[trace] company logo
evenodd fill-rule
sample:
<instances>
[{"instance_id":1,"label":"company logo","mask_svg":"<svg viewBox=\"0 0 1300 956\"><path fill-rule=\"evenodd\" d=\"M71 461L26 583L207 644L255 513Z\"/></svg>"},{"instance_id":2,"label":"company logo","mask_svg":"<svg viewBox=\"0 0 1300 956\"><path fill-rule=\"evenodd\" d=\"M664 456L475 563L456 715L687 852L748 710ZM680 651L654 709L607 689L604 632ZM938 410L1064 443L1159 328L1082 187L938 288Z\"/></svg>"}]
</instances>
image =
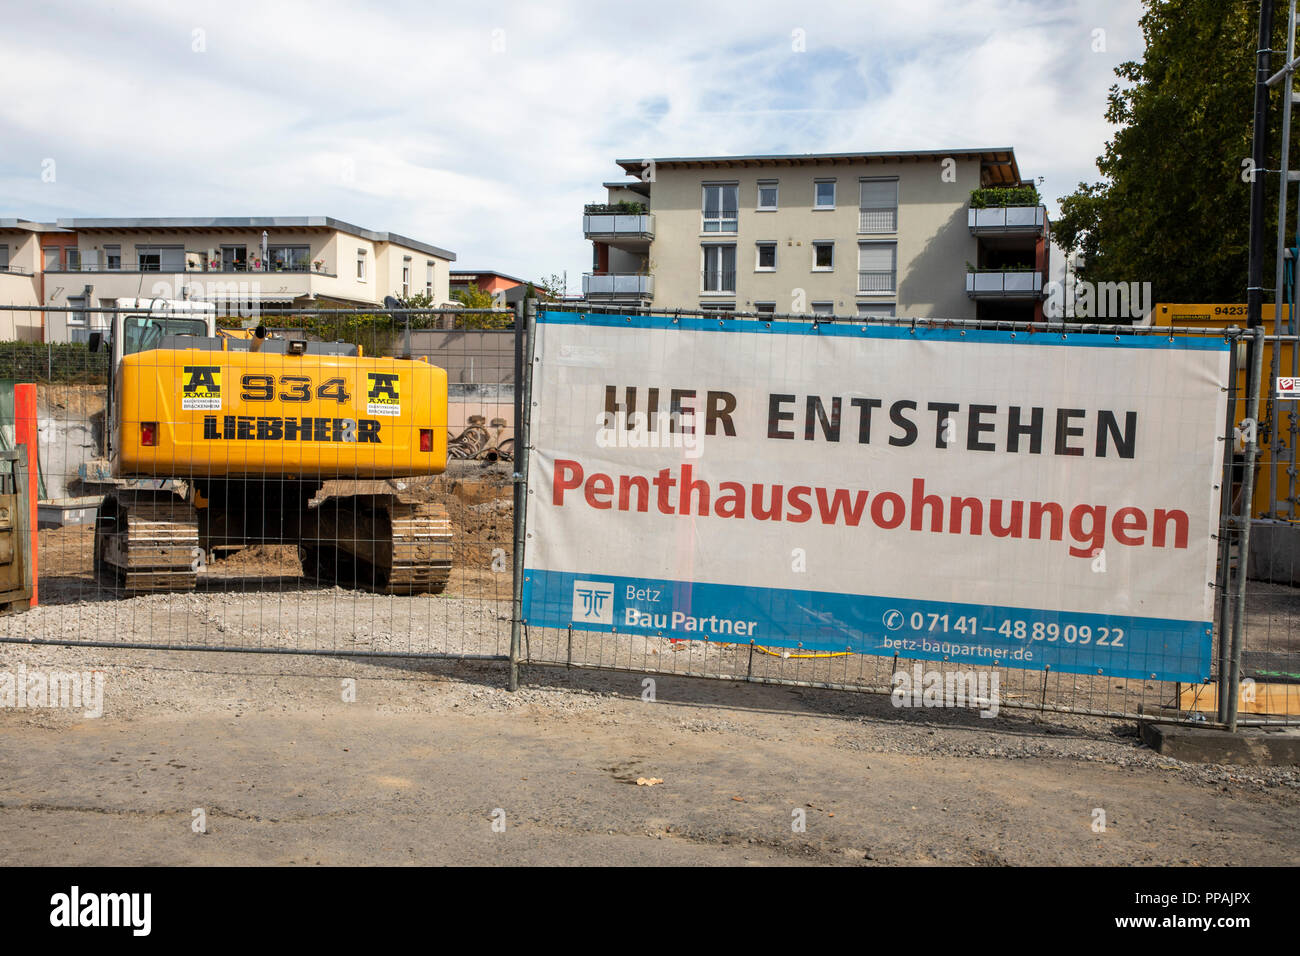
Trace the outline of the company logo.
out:
<instances>
[{"instance_id":1,"label":"company logo","mask_svg":"<svg viewBox=\"0 0 1300 956\"><path fill-rule=\"evenodd\" d=\"M367 413L371 415L397 416L401 414L398 373L388 373L368 372Z\"/></svg>"},{"instance_id":2,"label":"company logo","mask_svg":"<svg viewBox=\"0 0 1300 956\"><path fill-rule=\"evenodd\" d=\"M613 625L614 601L614 584L606 582L579 581L574 582L572 619L576 622Z\"/></svg>"},{"instance_id":3,"label":"company logo","mask_svg":"<svg viewBox=\"0 0 1300 956\"><path fill-rule=\"evenodd\" d=\"M184 380L182 387L182 409L187 410L219 410L221 406L221 368L217 366L183 366Z\"/></svg>"},{"instance_id":4,"label":"company logo","mask_svg":"<svg viewBox=\"0 0 1300 956\"><path fill-rule=\"evenodd\" d=\"M1300 399L1300 380L1292 377L1278 377L1276 384L1276 391L1278 399Z\"/></svg>"}]
</instances>

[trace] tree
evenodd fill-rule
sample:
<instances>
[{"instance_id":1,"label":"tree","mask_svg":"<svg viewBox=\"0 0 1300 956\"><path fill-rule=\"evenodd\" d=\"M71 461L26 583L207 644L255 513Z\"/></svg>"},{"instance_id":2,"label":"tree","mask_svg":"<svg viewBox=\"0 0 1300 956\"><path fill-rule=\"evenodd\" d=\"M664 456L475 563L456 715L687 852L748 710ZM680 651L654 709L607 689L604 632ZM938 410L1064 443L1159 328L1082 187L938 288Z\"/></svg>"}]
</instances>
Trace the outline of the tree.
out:
<instances>
[{"instance_id":1,"label":"tree","mask_svg":"<svg viewBox=\"0 0 1300 956\"><path fill-rule=\"evenodd\" d=\"M461 328L482 329L495 329L513 327L514 317L506 314L461 314L456 317L457 323ZM451 294L453 299L470 309L490 309L496 307L492 294L475 286L470 286L466 288L454 290Z\"/></svg>"},{"instance_id":2,"label":"tree","mask_svg":"<svg viewBox=\"0 0 1300 956\"><path fill-rule=\"evenodd\" d=\"M1096 162L1104 180L1080 186L1061 200L1053 237L1069 253L1083 253L1078 278L1093 281L1151 281L1155 302L1245 302L1250 182L1242 161L1250 156L1258 4L1239 0L1144 0L1146 11L1139 22L1147 45L1143 62L1123 62L1114 72L1125 84L1110 87L1106 119L1119 127ZM1276 155L1280 128L1280 94L1275 90L1270 110L1269 144ZM1285 49L1285 17L1281 16L1273 49ZM1274 230L1276 223L1276 195L1266 204ZM1272 265L1266 262L1265 276L1272 277Z\"/></svg>"}]
</instances>

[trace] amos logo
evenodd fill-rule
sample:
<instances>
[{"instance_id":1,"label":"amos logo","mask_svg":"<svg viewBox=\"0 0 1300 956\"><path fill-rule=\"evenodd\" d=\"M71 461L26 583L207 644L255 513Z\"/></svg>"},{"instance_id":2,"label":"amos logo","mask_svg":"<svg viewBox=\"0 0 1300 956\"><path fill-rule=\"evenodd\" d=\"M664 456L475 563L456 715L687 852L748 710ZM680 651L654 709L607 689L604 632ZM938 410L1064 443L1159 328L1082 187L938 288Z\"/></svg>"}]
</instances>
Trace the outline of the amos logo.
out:
<instances>
[{"instance_id":1,"label":"amos logo","mask_svg":"<svg viewBox=\"0 0 1300 956\"><path fill-rule=\"evenodd\" d=\"M367 413L371 415L397 416L401 414L398 373L384 373L370 372L366 374L368 379L367 402Z\"/></svg>"},{"instance_id":2,"label":"amos logo","mask_svg":"<svg viewBox=\"0 0 1300 956\"><path fill-rule=\"evenodd\" d=\"M576 622L592 623L614 625L614 583L578 580L574 582L572 620Z\"/></svg>"},{"instance_id":3,"label":"amos logo","mask_svg":"<svg viewBox=\"0 0 1300 956\"><path fill-rule=\"evenodd\" d=\"M221 370L220 366L183 366L182 407L185 410L221 410Z\"/></svg>"}]
</instances>

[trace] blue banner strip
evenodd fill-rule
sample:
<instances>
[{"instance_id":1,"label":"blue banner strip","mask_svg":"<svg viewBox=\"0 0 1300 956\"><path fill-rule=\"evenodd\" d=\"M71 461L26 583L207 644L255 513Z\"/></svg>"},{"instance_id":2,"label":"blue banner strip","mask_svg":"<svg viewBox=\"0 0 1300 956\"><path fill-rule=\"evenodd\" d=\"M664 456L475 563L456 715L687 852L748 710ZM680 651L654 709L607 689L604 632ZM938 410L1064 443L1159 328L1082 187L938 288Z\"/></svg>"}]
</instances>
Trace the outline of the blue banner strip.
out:
<instances>
[{"instance_id":1,"label":"blue banner strip","mask_svg":"<svg viewBox=\"0 0 1300 956\"><path fill-rule=\"evenodd\" d=\"M540 626L742 644L934 660L979 665L1191 683L1203 682L1210 675L1211 623L949 602L614 576L604 574L526 570L523 592L525 623Z\"/></svg>"},{"instance_id":2,"label":"blue banner strip","mask_svg":"<svg viewBox=\"0 0 1300 956\"><path fill-rule=\"evenodd\" d=\"M816 322L811 315L808 322L783 320L725 319L679 316L541 311L536 322L544 324L641 329L678 329L730 333L741 332L817 336L993 343L1012 343L1020 345L1227 351L1230 345L1224 337L1153 334L1107 334L1066 332L1044 329L1032 332L949 328L923 324L915 326L861 324L842 319L834 322Z\"/></svg>"}]
</instances>

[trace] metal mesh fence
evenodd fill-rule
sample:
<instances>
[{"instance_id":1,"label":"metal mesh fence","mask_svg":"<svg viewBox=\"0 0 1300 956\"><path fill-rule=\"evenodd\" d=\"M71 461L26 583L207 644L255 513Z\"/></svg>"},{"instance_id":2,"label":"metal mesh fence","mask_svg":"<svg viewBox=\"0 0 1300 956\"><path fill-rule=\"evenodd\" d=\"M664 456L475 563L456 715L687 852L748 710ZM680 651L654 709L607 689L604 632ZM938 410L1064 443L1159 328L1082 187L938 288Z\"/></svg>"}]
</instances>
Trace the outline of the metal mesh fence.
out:
<instances>
[{"instance_id":1,"label":"metal mesh fence","mask_svg":"<svg viewBox=\"0 0 1300 956\"><path fill-rule=\"evenodd\" d=\"M38 537L39 607L0 619L0 639L175 649L507 659L510 646L515 347L514 312L495 310L277 310L249 320L218 318L214 337L203 313L155 311L129 314L104 311L97 351L84 344L0 348L0 374L36 383L41 488Z\"/></svg>"},{"instance_id":2,"label":"metal mesh fence","mask_svg":"<svg viewBox=\"0 0 1300 956\"><path fill-rule=\"evenodd\" d=\"M611 628L604 631L528 625L522 650L527 664L677 675L889 694L896 686L894 676L919 664L944 671L968 671L971 665L856 653L846 644L845 649L764 646L760 641L728 640L725 636L687 640ZM1214 594L1215 617L1209 681L1197 684L1114 676L1043 669L996 668L1002 707L1111 716L1221 722L1218 690L1225 681L1241 572L1243 485L1246 467L1239 427L1249 410L1242 394L1224 382L1220 434L1205 439L1220 441L1228 452L1223 469L1232 491L1212 528L1223 553L1205 586ZM1294 664L1294 616L1300 609L1293 585L1250 581L1244 622L1243 698L1253 699L1251 684L1278 678ZM720 323L744 319L1002 331L1028 336L1069 335L1086 332L1115 336L1170 336L1175 329L1107 326L1056 328L1006 323L889 319L680 311L667 316L668 321L696 315ZM556 374L554 353L534 363L529 408L536 411L538 390L552 386L546 394L547 414L555 414L554 402L567 400L546 376ZM674 366L674 384L694 382L691 354L668 346L674 355L647 354L647 367ZM1242 702L1242 720L1292 721L1278 702L1296 689L1286 682L1271 691L1273 714L1256 718ZM1236 329L1177 329L1179 335L1223 338L1244 348L1248 336ZM889 560L888 551L830 556L832 560L859 563L868 577L873 563ZM1146 387L1158 394L1176 395L1180 382L1152 379ZM996 586L1000 569L985 560L979 572ZM584 310L585 314L648 314L648 310ZM683 541L681 558L687 565L702 557ZM764 360L779 369L781 356L776 345ZM545 495L549 490L530 478L530 493ZM817 590L816 573L806 587ZM1140 580L1118 585L1141 588ZM648 347L649 340L637 340L637 348Z\"/></svg>"}]
</instances>

